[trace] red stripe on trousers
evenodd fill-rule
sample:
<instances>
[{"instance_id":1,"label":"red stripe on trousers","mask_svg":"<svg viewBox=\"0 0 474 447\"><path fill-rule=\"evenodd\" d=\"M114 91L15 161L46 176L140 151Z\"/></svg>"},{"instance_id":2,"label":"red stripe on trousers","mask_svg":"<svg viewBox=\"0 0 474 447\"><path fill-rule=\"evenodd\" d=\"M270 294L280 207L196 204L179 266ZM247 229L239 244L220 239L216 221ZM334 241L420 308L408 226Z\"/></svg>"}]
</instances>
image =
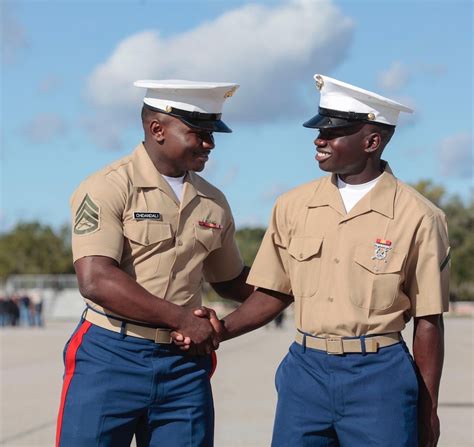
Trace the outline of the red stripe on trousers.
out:
<instances>
[{"instance_id":1,"label":"red stripe on trousers","mask_svg":"<svg viewBox=\"0 0 474 447\"><path fill-rule=\"evenodd\" d=\"M75 371L76 361L76 354L82 342L83 337L92 324L86 320L74 335L69 344L66 352L65 361L65 374L61 396L60 405L57 422L56 441L56 447L59 447L60 443L60 437L62 426L65 401L69 387Z\"/></svg>"},{"instance_id":2,"label":"red stripe on trousers","mask_svg":"<svg viewBox=\"0 0 474 447\"><path fill-rule=\"evenodd\" d=\"M214 350L211 354L211 360L212 364L210 373L209 374L209 379L212 378L213 375L216 369L217 365L217 356L215 351Z\"/></svg>"}]
</instances>

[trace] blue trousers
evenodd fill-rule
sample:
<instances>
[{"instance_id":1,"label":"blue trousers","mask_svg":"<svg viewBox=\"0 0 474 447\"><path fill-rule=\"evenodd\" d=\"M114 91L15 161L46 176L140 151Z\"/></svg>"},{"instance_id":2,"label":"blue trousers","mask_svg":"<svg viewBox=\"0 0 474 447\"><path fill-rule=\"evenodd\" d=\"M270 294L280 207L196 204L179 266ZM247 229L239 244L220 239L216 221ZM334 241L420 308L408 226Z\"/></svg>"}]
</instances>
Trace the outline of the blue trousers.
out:
<instances>
[{"instance_id":1,"label":"blue trousers","mask_svg":"<svg viewBox=\"0 0 474 447\"><path fill-rule=\"evenodd\" d=\"M417 447L417 410L418 388L417 377L413 361L404 342L380 349L378 353L330 355L325 352L301 346L295 342L278 368L275 379L278 396L272 443L272 447L316 447L320 446L341 447Z\"/></svg>"},{"instance_id":2,"label":"blue trousers","mask_svg":"<svg viewBox=\"0 0 474 447\"><path fill-rule=\"evenodd\" d=\"M93 446L128 447L135 433L138 447L163 445L177 447L209 447L213 445L214 413L210 376L213 363L211 356L193 356L184 354L174 345L157 344L152 341L124 335L101 328L82 320L66 345L64 352L65 374L57 427L56 447L89 447Z\"/></svg>"}]
</instances>

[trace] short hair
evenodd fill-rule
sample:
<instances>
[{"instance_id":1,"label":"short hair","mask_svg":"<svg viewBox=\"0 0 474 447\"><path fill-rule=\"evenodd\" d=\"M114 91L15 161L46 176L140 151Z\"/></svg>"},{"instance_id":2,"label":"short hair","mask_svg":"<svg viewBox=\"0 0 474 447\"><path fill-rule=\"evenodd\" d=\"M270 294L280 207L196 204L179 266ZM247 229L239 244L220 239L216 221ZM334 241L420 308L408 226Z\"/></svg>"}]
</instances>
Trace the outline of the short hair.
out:
<instances>
[{"instance_id":1,"label":"short hair","mask_svg":"<svg viewBox=\"0 0 474 447\"><path fill-rule=\"evenodd\" d=\"M147 104L143 104L141 111L141 116L142 122L144 122L149 119L156 114L158 113L145 105Z\"/></svg>"},{"instance_id":2,"label":"short hair","mask_svg":"<svg viewBox=\"0 0 474 447\"><path fill-rule=\"evenodd\" d=\"M382 146L383 148L388 144L392 137L395 131L396 126L383 123L377 123L369 123L376 128L375 129L381 136L382 138Z\"/></svg>"}]
</instances>

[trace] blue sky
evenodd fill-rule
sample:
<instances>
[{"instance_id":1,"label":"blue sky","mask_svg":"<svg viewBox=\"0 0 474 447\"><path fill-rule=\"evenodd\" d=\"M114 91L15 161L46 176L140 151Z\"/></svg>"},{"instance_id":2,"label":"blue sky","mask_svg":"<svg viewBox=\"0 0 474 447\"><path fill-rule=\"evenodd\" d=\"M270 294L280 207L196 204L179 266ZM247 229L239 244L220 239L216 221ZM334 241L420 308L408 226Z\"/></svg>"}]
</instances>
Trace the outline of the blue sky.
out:
<instances>
[{"instance_id":1,"label":"blue sky","mask_svg":"<svg viewBox=\"0 0 474 447\"><path fill-rule=\"evenodd\" d=\"M313 158L316 132L300 125L316 112L319 99L312 77L314 73L322 73L390 97L413 107L417 113L403 119L385 154L397 176L408 183L428 178L466 199L472 191L473 9L471 0L403 1L276 0L272 1L126 0L38 1L1 1L2 56L1 101L1 197L0 230L6 231L19 221L37 220L57 227L69 220L69 196L83 178L112 161L128 154L143 138L139 115L142 91L131 86L135 79L183 79L238 82L242 86L225 105L224 119L235 132L216 136L216 147L202 175L226 192L238 226L266 225L275 198L283 191L323 175Z\"/></svg>"}]
</instances>

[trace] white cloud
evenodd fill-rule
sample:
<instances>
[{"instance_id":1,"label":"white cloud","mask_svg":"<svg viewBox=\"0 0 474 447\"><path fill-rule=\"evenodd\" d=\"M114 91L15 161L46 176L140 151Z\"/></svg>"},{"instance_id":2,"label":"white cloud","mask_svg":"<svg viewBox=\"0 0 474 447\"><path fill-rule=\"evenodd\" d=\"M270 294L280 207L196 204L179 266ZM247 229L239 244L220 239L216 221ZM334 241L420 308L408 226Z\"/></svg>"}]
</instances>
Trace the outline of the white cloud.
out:
<instances>
[{"instance_id":1,"label":"white cloud","mask_svg":"<svg viewBox=\"0 0 474 447\"><path fill-rule=\"evenodd\" d=\"M381 88L392 91L396 91L406 86L410 79L411 75L410 70L405 65L400 62L394 62L390 68L383 72L379 74L378 79L378 84Z\"/></svg>"},{"instance_id":2,"label":"white cloud","mask_svg":"<svg viewBox=\"0 0 474 447\"><path fill-rule=\"evenodd\" d=\"M19 51L29 46L25 29L21 23L14 17L11 11L11 7L12 3L6 1L1 8L3 9L0 14L0 26L1 54L3 63L8 64L14 63Z\"/></svg>"},{"instance_id":3,"label":"white cloud","mask_svg":"<svg viewBox=\"0 0 474 447\"><path fill-rule=\"evenodd\" d=\"M351 19L343 15L330 0L289 0L277 6L250 4L228 12L212 21L203 23L195 28L169 38L161 36L158 30L148 30L131 36L119 43L108 59L94 69L87 81L86 95L94 109L100 115L118 111L128 112L127 120L135 118L131 112L141 100L143 92L131 85L135 79L180 79L227 81L238 82L242 86L226 105L225 114L228 121L263 122L289 116L305 106L305 93L312 91L312 75L316 72L328 73L344 59L351 43L354 25ZM309 89L302 92L300 83Z\"/></svg>"},{"instance_id":4,"label":"white cloud","mask_svg":"<svg viewBox=\"0 0 474 447\"><path fill-rule=\"evenodd\" d=\"M22 132L25 137L33 143L46 143L57 137L66 133L67 127L64 121L59 115L52 113L41 113L34 118L22 128Z\"/></svg>"},{"instance_id":5,"label":"white cloud","mask_svg":"<svg viewBox=\"0 0 474 447\"><path fill-rule=\"evenodd\" d=\"M472 179L473 171L473 141L472 134L466 132L462 132L448 137L441 141L438 149L439 153L440 166L442 175L447 177L466 178Z\"/></svg>"}]
</instances>

